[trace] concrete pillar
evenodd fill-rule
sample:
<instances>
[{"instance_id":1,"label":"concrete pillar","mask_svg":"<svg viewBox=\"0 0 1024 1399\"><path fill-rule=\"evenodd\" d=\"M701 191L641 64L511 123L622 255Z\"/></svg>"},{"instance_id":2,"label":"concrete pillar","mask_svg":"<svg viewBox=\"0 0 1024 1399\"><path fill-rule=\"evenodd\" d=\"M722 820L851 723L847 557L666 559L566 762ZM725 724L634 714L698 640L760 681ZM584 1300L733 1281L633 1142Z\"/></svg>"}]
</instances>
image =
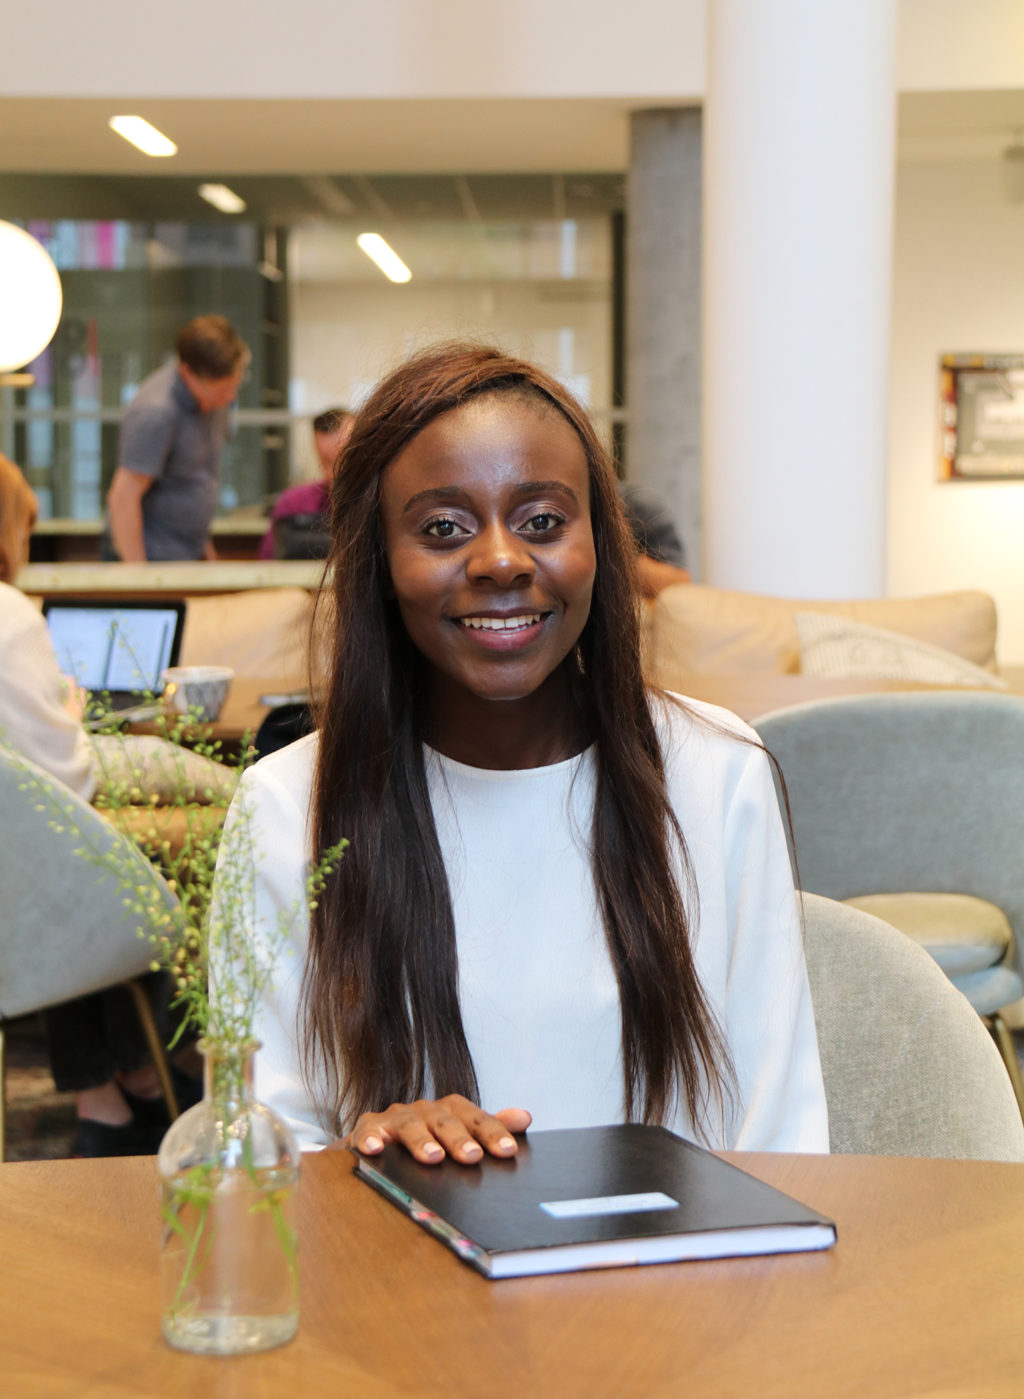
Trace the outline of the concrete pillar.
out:
<instances>
[{"instance_id":1,"label":"concrete pillar","mask_svg":"<svg viewBox=\"0 0 1024 1399\"><path fill-rule=\"evenodd\" d=\"M720 586L794 596L871 596L884 591L885 486L895 112L894 75L896 0L709 0L704 145L704 495L707 580Z\"/></svg>"},{"instance_id":2,"label":"concrete pillar","mask_svg":"<svg viewBox=\"0 0 1024 1399\"><path fill-rule=\"evenodd\" d=\"M675 521L694 577L701 576L700 434L701 116L697 109L639 111L632 116L626 254L626 375L629 418L626 478L659 491Z\"/></svg>"}]
</instances>

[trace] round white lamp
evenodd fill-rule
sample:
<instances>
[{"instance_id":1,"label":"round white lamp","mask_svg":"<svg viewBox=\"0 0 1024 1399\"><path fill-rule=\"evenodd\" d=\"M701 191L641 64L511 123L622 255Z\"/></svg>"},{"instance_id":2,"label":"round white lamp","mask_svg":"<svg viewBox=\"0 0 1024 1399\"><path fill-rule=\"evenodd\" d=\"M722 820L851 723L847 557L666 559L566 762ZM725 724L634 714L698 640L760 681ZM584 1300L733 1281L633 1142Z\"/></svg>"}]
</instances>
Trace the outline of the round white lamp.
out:
<instances>
[{"instance_id":1,"label":"round white lamp","mask_svg":"<svg viewBox=\"0 0 1024 1399\"><path fill-rule=\"evenodd\" d=\"M29 364L49 344L58 326L62 305L62 293L59 275L53 260L40 243L28 233L11 223L0 221L0 374Z\"/></svg>"}]
</instances>

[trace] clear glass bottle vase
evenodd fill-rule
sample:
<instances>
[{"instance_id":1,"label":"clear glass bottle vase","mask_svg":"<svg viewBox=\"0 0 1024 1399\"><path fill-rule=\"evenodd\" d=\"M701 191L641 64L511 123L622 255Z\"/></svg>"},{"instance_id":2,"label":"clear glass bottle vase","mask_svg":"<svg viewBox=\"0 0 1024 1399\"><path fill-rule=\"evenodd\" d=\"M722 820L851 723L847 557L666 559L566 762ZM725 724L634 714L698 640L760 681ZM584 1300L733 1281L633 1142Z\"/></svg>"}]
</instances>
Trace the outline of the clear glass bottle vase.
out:
<instances>
[{"instance_id":1,"label":"clear glass bottle vase","mask_svg":"<svg viewBox=\"0 0 1024 1399\"><path fill-rule=\"evenodd\" d=\"M290 1341L298 1326L298 1297L296 1212L300 1154L291 1131L273 1110L255 1100L252 1089L253 1058L258 1042L230 1046L203 1040L199 1047L204 1055L204 1099L172 1123L160 1146L162 1333L170 1345L193 1352L227 1354L259 1351Z\"/></svg>"}]
</instances>

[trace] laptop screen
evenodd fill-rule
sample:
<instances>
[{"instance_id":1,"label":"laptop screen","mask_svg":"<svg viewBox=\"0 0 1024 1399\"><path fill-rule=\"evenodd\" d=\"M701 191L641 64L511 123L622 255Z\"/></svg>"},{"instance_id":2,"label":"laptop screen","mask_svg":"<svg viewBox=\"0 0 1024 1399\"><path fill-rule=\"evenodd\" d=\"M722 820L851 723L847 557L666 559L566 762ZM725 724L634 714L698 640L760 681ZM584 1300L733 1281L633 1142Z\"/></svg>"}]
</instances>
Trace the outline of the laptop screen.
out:
<instances>
[{"instance_id":1,"label":"laptop screen","mask_svg":"<svg viewBox=\"0 0 1024 1399\"><path fill-rule=\"evenodd\" d=\"M143 602L47 599L42 606L61 671L91 692L129 693L146 692L157 694L162 688L161 671L177 662L186 607L182 601Z\"/></svg>"}]
</instances>

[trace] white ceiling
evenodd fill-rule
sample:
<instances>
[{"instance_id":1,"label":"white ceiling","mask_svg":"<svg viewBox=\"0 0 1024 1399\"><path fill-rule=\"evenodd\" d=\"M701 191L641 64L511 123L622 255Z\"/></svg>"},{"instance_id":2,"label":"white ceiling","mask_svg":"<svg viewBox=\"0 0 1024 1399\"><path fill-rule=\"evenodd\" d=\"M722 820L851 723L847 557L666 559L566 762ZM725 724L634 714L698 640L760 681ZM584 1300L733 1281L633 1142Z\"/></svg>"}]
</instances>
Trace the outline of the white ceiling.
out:
<instances>
[{"instance_id":1,"label":"white ceiling","mask_svg":"<svg viewBox=\"0 0 1024 1399\"><path fill-rule=\"evenodd\" d=\"M184 100L146 99L133 108L131 100L0 98L0 170L24 172L140 174L379 172L623 170L628 160L628 111L615 100L309 100ZM123 111L138 112L171 137L180 148L176 157L164 160L145 157L108 129L107 117Z\"/></svg>"},{"instance_id":2,"label":"white ceiling","mask_svg":"<svg viewBox=\"0 0 1024 1399\"><path fill-rule=\"evenodd\" d=\"M622 171L628 163L629 103L616 99L260 100L146 99L133 107L129 98L0 98L0 172L174 175L221 174L416 172L519 172L565 170ZM1024 125L1024 89L904 93L899 100L899 156L905 160L993 160ZM168 161L142 156L107 128L107 118L117 111L139 110L178 143L179 154Z\"/></svg>"}]
</instances>

